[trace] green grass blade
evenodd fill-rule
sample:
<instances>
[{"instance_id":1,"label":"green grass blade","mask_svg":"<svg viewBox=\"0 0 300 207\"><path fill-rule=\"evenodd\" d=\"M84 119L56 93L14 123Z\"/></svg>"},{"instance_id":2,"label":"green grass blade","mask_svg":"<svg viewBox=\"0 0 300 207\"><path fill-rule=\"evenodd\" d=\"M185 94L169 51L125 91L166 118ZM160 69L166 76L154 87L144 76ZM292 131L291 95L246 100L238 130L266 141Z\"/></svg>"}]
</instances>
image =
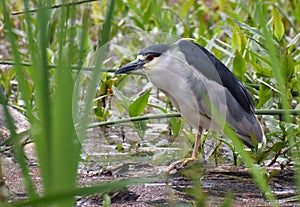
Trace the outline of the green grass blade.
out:
<instances>
[{"instance_id":1,"label":"green grass blade","mask_svg":"<svg viewBox=\"0 0 300 207\"><path fill-rule=\"evenodd\" d=\"M72 111L72 98L74 83L70 66L71 66L74 53L80 52L74 46L74 40L76 28L74 23L76 18L76 7L73 6L69 8L61 8L61 18L58 31L58 66L55 72L55 85L52 104L53 109L52 114L52 140L51 158L52 162L51 171L51 179L47 178L52 182L48 190L48 194L59 192L72 190L76 185L77 170L81 146L77 138L73 124ZM73 197L68 197L63 201L59 202L55 200L55 203L60 206L73 206L75 201Z\"/></svg>"},{"instance_id":2,"label":"green grass blade","mask_svg":"<svg viewBox=\"0 0 300 207\"><path fill-rule=\"evenodd\" d=\"M100 39L96 53L95 68L90 76L89 82L87 86L85 98L85 103L82 110L82 115L79 117L74 117L76 122L80 121L80 127L78 127L77 132L78 136L80 140L84 138L86 134L86 128L88 124L89 117L93 104L93 100L95 96L98 85L101 79L101 74L103 71L97 69L102 68L104 58L105 58L107 51L106 45L109 39L110 34L114 8L115 8L115 1L111 0L106 14L106 20L104 24L100 35ZM76 104L73 107L73 114L77 114L79 109ZM77 103L79 98L77 93L75 90L74 98L74 102Z\"/></svg>"},{"instance_id":3,"label":"green grass blade","mask_svg":"<svg viewBox=\"0 0 300 207\"><path fill-rule=\"evenodd\" d=\"M20 91L23 92L25 103L30 114L32 109L29 97L29 90L25 76L24 72L21 65L20 53L18 49L16 37L13 32L13 28L11 20L9 15L9 11L5 1L1 1L1 8L3 16L4 16L6 33L9 41L11 45L11 49L15 63L15 67L17 72L18 79L20 83ZM30 177L29 172L28 166L27 166L21 143L17 139L13 144L13 146L16 156L21 168L22 174L25 179L25 183L28 194L32 198L36 196L36 194L33 183ZM8 122L8 126L10 130L12 139L16 136L16 134L12 120L9 114L4 102L6 102L1 93L2 104L4 104L4 109L6 113L6 118ZM28 117L32 120L32 116Z\"/></svg>"}]
</instances>

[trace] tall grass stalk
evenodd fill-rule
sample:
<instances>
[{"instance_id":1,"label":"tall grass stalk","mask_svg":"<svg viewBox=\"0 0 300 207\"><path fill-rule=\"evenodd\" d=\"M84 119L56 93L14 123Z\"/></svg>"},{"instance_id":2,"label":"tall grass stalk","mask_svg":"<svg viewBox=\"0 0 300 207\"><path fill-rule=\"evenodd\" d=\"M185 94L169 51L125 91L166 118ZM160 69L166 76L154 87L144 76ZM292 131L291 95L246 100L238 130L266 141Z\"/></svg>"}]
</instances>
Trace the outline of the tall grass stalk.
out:
<instances>
[{"instance_id":1,"label":"tall grass stalk","mask_svg":"<svg viewBox=\"0 0 300 207\"><path fill-rule=\"evenodd\" d=\"M77 29L76 25L77 11L75 4L68 7L61 7L59 12L61 14L55 35L57 35L57 67L52 78L48 65L48 57L47 50L49 46L52 22L51 21L53 11L51 8L54 2L50 0L47 1L37 0L36 19L28 12L24 12L25 20L27 26L25 30L27 39L28 51L30 57L31 63L29 67L29 74L25 74L21 61L20 54L18 48L16 36L13 31L13 27L9 9L5 1L1 1L1 9L6 23L5 27L8 39L11 45L11 54L13 55L20 91L25 102L27 115L32 126L30 133L36 145L39 167L42 179L44 197L47 202L43 202L42 206L73 206L75 201L74 198L75 194L69 194L66 192L73 192L76 188L77 170L81 149L81 144L78 139L74 126L72 114L72 109L73 93L76 73L73 72L71 66L74 61L74 55L79 53L77 62L79 67L83 65L84 55L85 41L88 29L88 8L84 8L83 21L81 30L82 38L78 48L75 47L75 38ZM38 206L41 201L34 187L20 142L17 140L13 145L26 182L28 196L28 202L21 202L15 206L29 205ZM114 7L114 1L111 1L107 14L107 20L102 31L100 46L104 45L109 39L112 15ZM34 84L35 97L34 103L37 107L37 111L33 110L33 106L31 100L26 75L30 76ZM90 86L90 106L99 80L95 78ZM99 60L97 66L101 67L101 61L104 59L105 51L102 50L99 54ZM29 11L30 0L24 2L25 11ZM16 135L12 122L9 125L12 136ZM85 194L91 191L87 188L82 188L79 193ZM91 107L86 107L86 115L90 113ZM98 186L98 191L104 191L105 187ZM100 70L94 72L100 75ZM86 120L82 125L88 125ZM124 185L116 183L117 187ZM66 195L62 198L58 195ZM9 121L9 114L6 113Z\"/></svg>"},{"instance_id":2,"label":"tall grass stalk","mask_svg":"<svg viewBox=\"0 0 300 207\"><path fill-rule=\"evenodd\" d=\"M285 113L283 115L285 122L289 123L293 123L292 117L285 111L290 109L291 107L289 102L287 89L283 78L284 76L284 72L281 68L282 61L281 63L280 48L279 44L274 44L274 32L270 30L267 20L268 18L267 13L268 15L268 9L270 5L274 6L271 2L256 1L257 4L258 14L261 18L259 18L259 22L262 27L263 32L266 44L265 43L269 56L269 61L272 69L273 75L277 83L278 90L280 91L280 96L282 105L282 109L283 109ZM287 140L289 146L295 146L290 151L291 156L295 162L295 175L297 182L298 192L300 189L300 176L299 169L300 171L299 160L299 148L295 145L296 139L296 131L293 127L288 132ZM298 131L299 133L299 126Z\"/></svg>"},{"instance_id":3,"label":"tall grass stalk","mask_svg":"<svg viewBox=\"0 0 300 207\"><path fill-rule=\"evenodd\" d=\"M21 64L20 53L18 49L17 40L16 36L13 32L13 26L12 21L10 17L8 6L6 1L2 1L0 3L3 16L4 16L5 24L6 35L11 45L11 52L13 56L13 59L15 63L15 69L16 69L19 82L19 88L23 96L26 106L28 110L28 118L33 122L32 110L32 106L30 100L30 95L29 88L27 84L26 76L23 69ZM33 182L30 176L29 171L25 158L20 142L16 138L16 142L12 145L14 150L19 164L20 165L22 174L25 180L26 189L28 193L29 198L34 198L36 195ZM6 107L6 102L3 97L2 103L4 106L5 113L12 139L16 136L15 128L11 120L12 120L10 116Z\"/></svg>"}]
</instances>

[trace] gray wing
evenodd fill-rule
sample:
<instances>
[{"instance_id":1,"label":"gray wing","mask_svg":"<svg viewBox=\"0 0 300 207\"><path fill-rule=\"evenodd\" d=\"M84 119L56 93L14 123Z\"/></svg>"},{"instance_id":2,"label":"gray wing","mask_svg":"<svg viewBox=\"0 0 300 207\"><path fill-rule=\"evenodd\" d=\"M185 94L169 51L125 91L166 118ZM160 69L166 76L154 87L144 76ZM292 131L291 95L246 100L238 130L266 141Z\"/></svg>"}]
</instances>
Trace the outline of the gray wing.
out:
<instances>
[{"instance_id":1,"label":"gray wing","mask_svg":"<svg viewBox=\"0 0 300 207\"><path fill-rule=\"evenodd\" d=\"M235 98L245 111L254 113L254 104L251 96L245 87L233 74L226 66L213 55L204 48L199 45L189 41L181 40L178 44L181 52L184 54L186 59L190 65L192 65L208 78L215 81L228 89L234 98Z\"/></svg>"}]
</instances>

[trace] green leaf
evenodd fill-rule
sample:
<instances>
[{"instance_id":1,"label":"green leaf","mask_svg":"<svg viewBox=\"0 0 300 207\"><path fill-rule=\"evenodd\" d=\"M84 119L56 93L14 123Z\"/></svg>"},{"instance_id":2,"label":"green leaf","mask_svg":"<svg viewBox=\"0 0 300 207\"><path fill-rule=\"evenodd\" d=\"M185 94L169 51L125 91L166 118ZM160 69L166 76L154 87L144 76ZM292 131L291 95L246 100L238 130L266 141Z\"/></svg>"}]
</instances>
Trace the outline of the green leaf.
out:
<instances>
[{"instance_id":1,"label":"green leaf","mask_svg":"<svg viewBox=\"0 0 300 207\"><path fill-rule=\"evenodd\" d=\"M231 46L233 51L236 50L240 52L241 50L241 38L240 34L241 32L238 26L236 25L234 25L233 28L232 35L232 39Z\"/></svg>"},{"instance_id":2,"label":"green leaf","mask_svg":"<svg viewBox=\"0 0 300 207\"><path fill-rule=\"evenodd\" d=\"M156 2L154 1L149 1L149 4L148 4L146 9L145 10L143 17L143 21L144 23L148 22L150 18L151 18L153 14L153 9L154 11ZM146 0L145 2L147 2Z\"/></svg>"},{"instance_id":3,"label":"green leaf","mask_svg":"<svg viewBox=\"0 0 300 207\"><path fill-rule=\"evenodd\" d=\"M180 8L181 8L180 12L180 16L186 18L187 15L190 8L191 8L194 1L195 0L187 0L189 1L184 1L184 2Z\"/></svg>"},{"instance_id":4,"label":"green leaf","mask_svg":"<svg viewBox=\"0 0 300 207\"><path fill-rule=\"evenodd\" d=\"M103 196L103 200L102 203L103 207L110 207L111 205L111 200L109 195L108 194L104 194Z\"/></svg>"},{"instance_id":5,"label":"green leaf","mask_svg":"<svg viewBox=\"0 0 300 207\"><path fill-rule=\"evenodd\" d=\"M169 124L170 126L174 136L176 137L180 134L182 127L182 123L181 119L177 117L174 117L169 119Z\"/></svg>"},{"instance_id":6,"label":"green leaf","mask_svg":"<svg viewBox=\"0 0 300 207\"><path fill-rule=\"evenodd\" d=\"M136 121L138 122L134 122L134 127L138 133L139 137L143 139L147 128L146 129L147 123L146 121Z\"/></svg>"},{"instance_id":7,"label":"green leaf","mask_svg":"<svg viewBox=\"0 0 300 207\"><path fill-rule=\"evenodd\" d=\"M254 3L254 7L253 14L254 22L258 23L257 24L261 23L261 26L265 26L267 23L267 17L266 19L267 13L267 8L268 4L265 4L264 1L257 1Z\"/></svg>"},{"instance_id":8,"label":"green leaf","mask_svg":"<svg viewBox=\"0 0 300 207\"><path fill-rule=\"evenodd\" d=\"M144 93L133 102L129 105L128 110L130 117L140 116L147 105L149 96L150 96L150 90L148 90ZM134 122L134 127L138 133L141 138L143 139L146 131L146 121L136 121L138 122Z\"/></svg>"},{"instance_id":9,"label":"green leaf","mask_svg":"<svg viewBox=\"0 0 300 207\"><path fill-rule=\"evenodd\" d=\"M122 144L118 143L117 142L116 147L118 152L123 152L124 150L124 148Z\"/></svg>"},{"instance_id":10,"label":"green leaf","mask_svg":"<svg viewBox=\"0 0 300 207\"><path fill-rule=\"evenodd\" d=\"M108 91L109 91L113 84L113 81L112 76L107 73L104 73L102 77L101 78L101 85L99 90L99 94L102 95L107 95Z\"/></svg>"},{"instance_id":11,"label":"green leaf","mask_svg":"<svg viewBox=\"0 0 300 207\"><path fill-rule=\"evenodd\" d=\"M286 83L287 82L290 80L294 73L295 69L295 65L293 60L291 56L287 55L286 55L282 57L281 62L281 67L282 75Z\"/></svg>"},{"instance_id":12,"label":"green leaf","mask_svg":"<svg viewBox=\"0 0 300 207\"><path fill-rule=\"evenodd\" d=\"M260 86L258 94L259 98L258 101L259 99L259 101L256 107L259 108L261 108L272 96L272 90L265 85L263 84L261 85Z\"/></svg>"},{"instance_id":13,"label":"green leaf","mask_svg":"<svg viewBox=\"0 0 300 207\"><path fill-rule=\"evenodd\" d=\"M98 121L103 122L101 121L106 121L111 115L110 110L109 112L108 108L104 108L99 106L99 108L98 106L95 110L95 114L98 120Z\"/></svg>"},{"instance_id":14,"label":"green leaf","mask_svg":"<svg viewBox=\"0 0 300 207\"><path fill-rule=\"evenodd\" d=\"M117 87L113 86L113 90L114 94L116 97L121 103L121 104L125 109L127 111L129 110L130 100L128 97L126 97L120 90L119 91Z\"/></svg>"},{"instance_id":15,"label":"green leaf","mask_svg":"<svg viewBox=\"0 0 300 207\"><path fill-rule=\"evenodd\" d=\"M130 117L140 116L147 105L149 96L150 96L150 90L149 90L135 100L134 102L130 104L128 110Z\"/></svg>"},{"instance_id":16,"label":"green leaf","mask_svg":"<svg viewBox=\"0 0 300 207\"><path fill-rule=\"evenodd\" d=\"M267 77L273 77L272 72L270 69L270 68L263 67L259 64L252 62L250 63L253 68L257 74Z\"/></svg>"},{"instance_id":17,"label":"green leaf","mask_svg":"<svg viewBox=\"0 0 300 207\"><path fill-rule=\"evenodd\" d=\"M251 34L256 35L263 38L263 35L259 29L255 27L252 27L245 23L239 21L233 20L239 27L242 30L250 33Z\"/></svg>"},{"instance_id":18,"label":"green leaf","mask_svg":"<svg viewBox=\"0 0 300 207\"><path fill-rule=\"evenodd\" d=\"M244 80L245 78L246 68L246 64L245 60L239 52L236 52L235 59L234 57L233 64L233 73L239 78L237 79Z\"/></svg>"},{"instance_id":19,"label":"green leaf","mask_svg":"<svg viewBox=\"0 0 300 207\"><path fill-rule=\"evenodd\" d=\"M300 1L298 1L295 8L296 8L295 11L295 16L298 21L300 21Z\"/></svg>"},{"instance_id":20,"label":"green leaf","mask_svg":"<svg viewBox=\"0 0 300 207\"><path fill-rule=\"evenodd\" d=\"M257 163L261 163L262 162L268 158L272 152L273 152L277 153L284 148L287 144L286 142L276 142L274 145L265 151L261 153L255 158L257 161Z\"/></svg>"},{"instance_id":21,"label":"green leaf","mask_svg":"<svg viewBox=\"0 0 300 207\"><path fill-rule=\"evenodd\" d=\"M131 11L135 13L135 15L141 16L139 15L140 13L140 9L137 7L140 5L136 4L137 3L133 1L129 1L128 0L127 5Z\"/></svg>"},{"instance_id":22,"label":"green leaf","mask_svg":"<svg viewBox=\"0 0 300 207\"><path fill-rule=\"evenodd\" d=\"M285 30L284 27L283 23L281 19L281 16L277 8L275 7L273 7L272 13L273 19L273 23L274 35L277 39L279 41L283 38Z\"/></svg>"},{"instance_id":23,"label":"green leaf","mask_svg":"<svg viewBox=\"0 0 300 207\"><path fill-rule=\"evenodd\" d=\"M273 150L273 151L277 152L277 153L284 148L287 144L287 142L278 142L274 144L272 148Z\"/></svg>"}]
</instances>

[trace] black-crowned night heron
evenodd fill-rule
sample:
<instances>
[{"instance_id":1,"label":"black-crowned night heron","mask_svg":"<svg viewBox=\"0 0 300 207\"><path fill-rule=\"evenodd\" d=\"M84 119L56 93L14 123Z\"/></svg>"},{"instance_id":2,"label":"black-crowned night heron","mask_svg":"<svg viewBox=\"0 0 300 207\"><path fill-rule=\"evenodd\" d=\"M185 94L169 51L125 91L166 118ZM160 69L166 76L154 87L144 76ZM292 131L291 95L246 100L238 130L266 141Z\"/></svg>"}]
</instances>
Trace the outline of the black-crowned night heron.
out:
<instances>
[{"instance_id":1,"label":"black-crowned night heron","mask_svg":"<svg viewBox=\"0 0 300 207\"><path fill-rule=\"evenodd\" d=\"M158 44L150 46L142 50L138 55L136 60L120 67L115 74L125 73L139 69L145 73L153 84L165 94L180 112L182 117L199 130L195 143L192 157L179 161L185 164L191 160L196 160L201 136L202 129L208 129L216 131L223 131L225 124L230 126L248 147L254 147L254 142L264 144L265 138L261 125L255 115L253 100L245 87L222 62L204 48L192 42L183 39L171 44Z\"/></svg>"}]
</instances>

